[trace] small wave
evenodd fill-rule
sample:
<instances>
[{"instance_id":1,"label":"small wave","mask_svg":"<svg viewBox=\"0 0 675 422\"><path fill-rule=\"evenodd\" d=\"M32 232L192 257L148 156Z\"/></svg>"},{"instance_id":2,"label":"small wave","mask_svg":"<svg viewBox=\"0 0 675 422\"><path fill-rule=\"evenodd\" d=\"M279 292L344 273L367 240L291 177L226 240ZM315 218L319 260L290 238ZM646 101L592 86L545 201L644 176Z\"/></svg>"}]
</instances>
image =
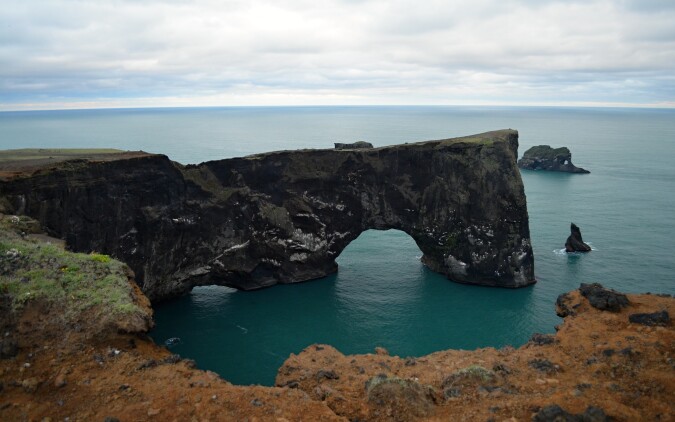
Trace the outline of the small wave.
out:
<instances>
[{"instance_id":1,"label":"small wave","mask_svg":"<svg viewBox=\"0 0 675 422\"><path fill-rule=\"evenodd\" d=\"M560 256L573 255L582 255L586 253L584 252L567 252L565 248L561 248L563 249L555 249L554 248L553 253ZM587 244L591 247L591 251L597 251L598 249L591 244L593 243L587 242Z\"/></svg>"},{"instance_id":2,"label":"small wave","mask_svg":"<svg viewBox=\"0 0 675 422\"><path fill-rule=\"evenodd\" d=\"M168 339L164 342L164 343L166 347L170 348L177 345L182 343L182 340L178 337L173 337Z\"/></svg>"},{"instance_id":3,"label":"small wave","mask_svg":"<svg viewBox=\"0 0 675 422\"><path fill-rule=\"evenodd\" d=\"M246 334L248 333L248 329L237 324L234 325L241 330L242 330L243 333Z\"/></svg>"}]
</instances>

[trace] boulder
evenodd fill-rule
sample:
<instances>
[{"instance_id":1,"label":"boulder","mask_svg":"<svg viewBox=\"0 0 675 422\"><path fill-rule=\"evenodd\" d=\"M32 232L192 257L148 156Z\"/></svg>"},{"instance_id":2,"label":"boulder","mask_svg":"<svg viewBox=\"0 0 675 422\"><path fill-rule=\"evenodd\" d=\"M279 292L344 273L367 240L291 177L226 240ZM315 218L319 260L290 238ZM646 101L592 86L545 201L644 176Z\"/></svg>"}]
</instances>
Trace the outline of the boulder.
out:
<instances>
[{"instance_id":1,"label":"boulder","mask_svg":"<svg viewBox=\"0 0 675 422\"><path fill-rule=\"evenodd\" d=\"M629 302L627 296L621 293L605 288L600 284L596 283L590 284L581 283L579 290L582 296L588 299L589 303L595 308L603 311L618 312L624 307L628 306Z\"/></svg>"},{"instance_id":2,"label":"boulder","mask_svg":"<svg viewBox=\"0 0 675 422\"><path fill-rule=\"evenodd\" d=\"M670 321L669 315L667 311L663 310L663 311L652 313L638 313L629 315L629 321L633 323L650 326L665 326L669 325Z\"/></svg>"}]
</instances>

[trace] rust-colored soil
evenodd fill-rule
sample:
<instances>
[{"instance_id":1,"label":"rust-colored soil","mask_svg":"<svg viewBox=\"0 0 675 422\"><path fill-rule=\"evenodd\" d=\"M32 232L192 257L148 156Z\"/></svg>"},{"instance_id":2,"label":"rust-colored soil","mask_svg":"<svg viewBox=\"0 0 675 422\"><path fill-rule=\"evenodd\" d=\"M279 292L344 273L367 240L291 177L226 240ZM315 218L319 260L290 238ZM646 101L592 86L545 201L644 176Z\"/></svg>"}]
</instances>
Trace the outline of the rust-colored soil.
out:
<instances>
[{"instance_id":1,"label":"rust-colored soil","mask_svg":"<svg viewBox=\"0 0 675 422\"><path fill-rule=\"evenodd\" d=\"M53 420L104 421L107 416L122 421L201 421L205 420L246 421L303 421L340 420L381 421L388 420L481 421L528 421L542 408L555 403L572 414L582 414L588 406L595 406L617 421L671 421L675 410L675 334L672 325L649 327L628 322L628 314L666 311L673 316L675 298L652 295L628 295L631 304L618 313L596 310L576 291L569 294L566 303L576 314L566 318L550 344L529 343L518 349L509 348L468 351L445 350L415 360L389 356L381 349L374 354L346 356L329 346L313 345L288 359L278 373L277 385L285 387L233 386L212 372L195 369L190 361L175 362L169 351L156 345L142 334L92 333L90 324L56 328L49 316L59 310L29 306L6 336L19 338L19 352L14 358L0 360L0 421ZM371 380L379 375L380 384Z\"/></svg>"}]
</instances>

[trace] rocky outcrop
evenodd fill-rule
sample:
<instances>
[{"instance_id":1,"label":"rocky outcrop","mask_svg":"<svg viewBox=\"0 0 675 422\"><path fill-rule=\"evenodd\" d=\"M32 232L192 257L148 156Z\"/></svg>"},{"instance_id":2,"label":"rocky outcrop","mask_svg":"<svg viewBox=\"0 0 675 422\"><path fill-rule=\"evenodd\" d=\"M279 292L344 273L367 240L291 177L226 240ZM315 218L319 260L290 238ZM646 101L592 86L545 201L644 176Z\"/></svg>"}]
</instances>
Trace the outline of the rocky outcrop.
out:
<instances>
[{"instance_id":1,"label":"rocky outcrop","mask_svg":"<svg viewBox=\"0 0 675 422\"><path fill-rule=\"evenodd\" d=\"M533 259L524 191L516 164L518 132L506 130L467 137L368 149L283 151L183 166L162 155L140 154L118 159L68 161L25 174L16 174L0 182L0 206L11 212L33 216L53 236L65 239L71 250L109 254L127 263L134 270L141 289L154 301L188 292L195 285L218 284L246 290L319 278L337 270L336 258L350 242L367 229L398 229L410 234L422 251L424 264L458 282L501 287L520 287L534 283Z\"/></svg>"},{"instance_id":2,"label":"rocky outcrop","mask_svg":"<svg viewBox=\"0 0 675 422\"><path fill-rule=\"evenodd\" d=\"M580 291L581 295L588 299L590 305L597 309L604 311L618 312L624 307L628 306L629 302L625 294L620 293L613 290L604 288L603 286L597 283L587 284L581 283L579 291Z\"/></svg>"},{"instance_id":3,"label":"rocky outcrop","mask_svg":"<svg viewBox=\"0 0 675 422\"><path fill-rule=\"evenodd\" d=\"M571 233L568 237L565 244L565 248L567 252L588 252L592 250L592 249L588 244L584 243L579 227L572 222L570 227Z\"/></svg>"},{"instance_id":4,"label":"rocky outcrop","mask_svg":"<svg viewBox=\"0 0 675 422\"><path fill-rule=\"evenodd\" d=\"M346 149L370 149L374 147L371 143L363 141L356 141L358 142L350 143L334 143L334 147L339 150Z\"/></svg>"},{"instance_id":5,"label":"rocky outcrop","mask_svg":"<svg viewBox=\"0 0 675 422\"><path fill-rule=\"evenodd\" d=\"M638 313L629 315L629 321L632 323L644 325L649 326L665 326L669 325L670 321L670 317L667 311L663 310L662 311L651 313Z\"/></svg>"},{"instance_id":6,"label":"rocky outcrop","mask_svg":"<svg viewBox=\"0 0 675 422\"><path fill-rule=\"evenodd\" d=\"M554 149L547 145L539 145L526 150L523 156L518 162L518 166L523 169L534 170L541 170L574 173L590 173L590 171L574 166L571 161L571 153L567 147L563 147Z\"/></svg>"}]
</instances>

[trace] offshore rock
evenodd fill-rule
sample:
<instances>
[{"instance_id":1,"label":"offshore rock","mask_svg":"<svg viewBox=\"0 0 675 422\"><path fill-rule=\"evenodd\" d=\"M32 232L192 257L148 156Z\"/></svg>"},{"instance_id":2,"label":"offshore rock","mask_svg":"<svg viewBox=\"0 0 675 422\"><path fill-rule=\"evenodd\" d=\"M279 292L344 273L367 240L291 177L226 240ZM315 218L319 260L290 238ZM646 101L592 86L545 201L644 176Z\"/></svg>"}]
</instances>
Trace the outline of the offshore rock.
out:
<instances>
[{"instance_id":1,"label":"offshore rock","mask_svg":"<svg viewBox=\"0 0 675 422\"><path fill-rule=\"evenodd\" d=\"M592 250L592 249L588 244L584 243L579 227L572 222L570 228L571 232L566 241L565 246L566 252L588 252Z\"/></svg>"},{"instance_id":2,"label":"offshore rock","mask_svg":"<svg viewBox=\"0 0 675 422\"><path fill-rule=\"evenodd\" d=\"M339 150L346 149L370 149L374 147L371 143L363 141L356 141L358 142L350 143L334 143L334 147Z\"/></svg>"},{"instance_id":3,"label":"offshore rock","mask_svg":"<svg viewBox=\"0 0 675 422\"><path fill-rule=\"evenodd\" d=\"M590 171L574 166L571 161L571 153L567 147L563 147L554 149L547 145L540 145L531 148L526 151L523 156L517 163L520 168L532 170L541 170L574 173L590 173Z\"/></svg>"},{"instance_id":4,"label":"offshore rock","mask_svg":"<svg viewBox=\"0 0 675 422\"><path fill-rule=\"evenodd\" d=\"M423 263L456 282L503 287L522 287L536 282L523 184L516 166L518 133L510 129L466 137L368 149L282 151L183 166L162 155L137 153L116 158L71 160L21 173L15 167L11 177L2 178L2 163L0 167L0 208L15 214L25 214L38 220L51 236L63 238L71 250L109 254L130 265L143 292L154 301L182 294L197 285L216 284L247 290L319 278L337 270L336 258L349 243L367 229L399 229L413 237L423 254Z\"/></svg>"}]
</instances>

